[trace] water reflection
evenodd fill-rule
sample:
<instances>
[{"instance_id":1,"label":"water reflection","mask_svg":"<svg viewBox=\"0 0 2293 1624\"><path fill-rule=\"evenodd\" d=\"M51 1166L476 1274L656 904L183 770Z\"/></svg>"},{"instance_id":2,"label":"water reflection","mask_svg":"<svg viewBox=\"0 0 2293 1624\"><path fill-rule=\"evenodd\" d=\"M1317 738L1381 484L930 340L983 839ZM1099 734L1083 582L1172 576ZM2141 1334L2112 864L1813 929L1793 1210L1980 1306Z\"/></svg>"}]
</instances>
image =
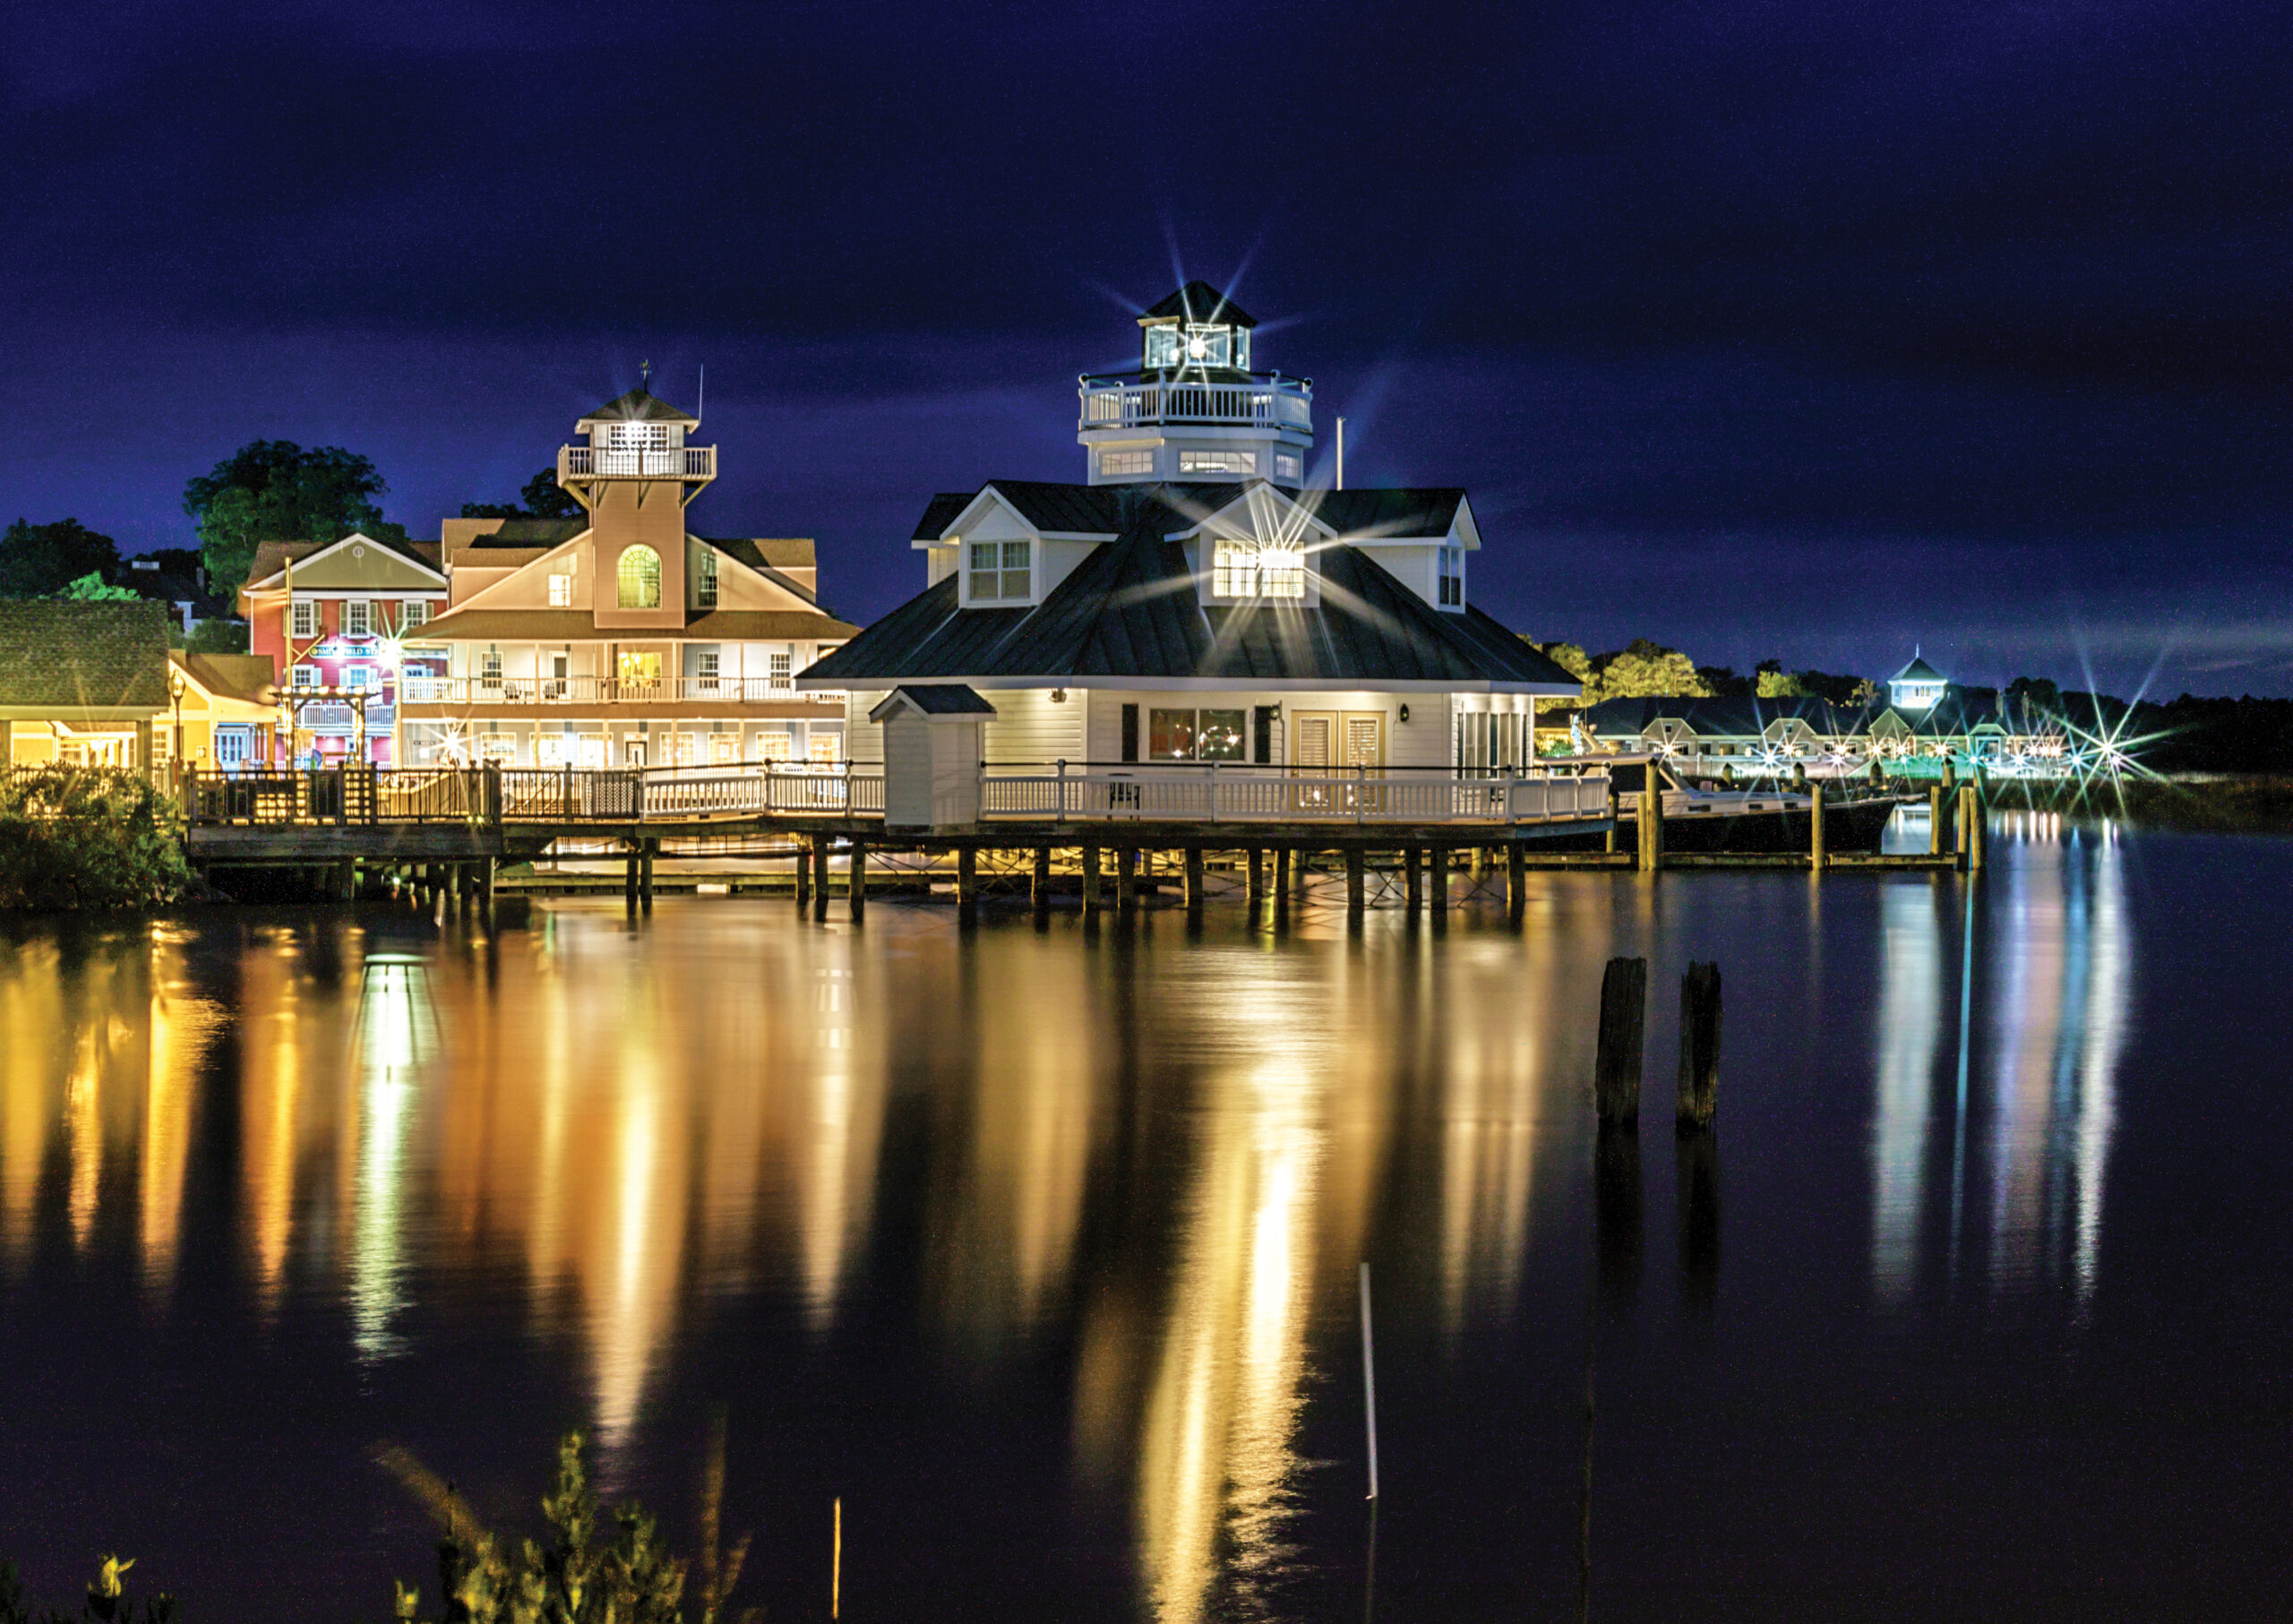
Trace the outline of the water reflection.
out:
<instances>
[{"instance_id":1,"label":"water reflection","mask_svg":"<svg viewBox=\"0 0 2293 1624\"><path fill-rule=\"evenodd\" d=\"M2065 828L2057 817L1998 820L1993 873L1971 898L1958 881L1891 883L1884 898L1873 1130L1873 1282L1881 1301L1901 1301L1937 1261L1953 1279L1971 1261L1962 1251L1980 1242L1993 1293L2020 1293L2067 1279L2081 1307L2096 1286L2104 1190L2134 970L2125 893L2124 846L2113 829Z\"/></svg>"}]
</instances>

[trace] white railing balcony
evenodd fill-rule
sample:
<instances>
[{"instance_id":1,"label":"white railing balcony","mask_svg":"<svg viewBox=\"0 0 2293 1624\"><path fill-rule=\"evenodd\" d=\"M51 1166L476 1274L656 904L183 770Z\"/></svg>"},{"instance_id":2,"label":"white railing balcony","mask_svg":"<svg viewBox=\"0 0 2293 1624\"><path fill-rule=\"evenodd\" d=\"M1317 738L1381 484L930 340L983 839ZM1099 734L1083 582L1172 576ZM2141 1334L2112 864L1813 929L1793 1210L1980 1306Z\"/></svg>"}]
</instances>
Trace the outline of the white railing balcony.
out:
<instances>
[{"instance_id":1,"label":"white railing balcony","mask_svg":"<svg viewBox=\"0 0 2293 1624\"><path fill-rule=\"evenodd\" d=\"M1280 427L1311 432L1311 383L1306 380L1267 373L1241 382L1182 381L1178 378L1085 377L1080 384L1080 430L1174 425Z\"/></svg>"},{"instance_id":2,"label":"white railing balcony","mask_svg":"<svg viewBox=\"0 0 2293 1624\"><path fill-rule=\"evenodd\" d=\"M798 691L784 677L683 677L648 681L579 675L540 677L458 677L418 676L411 671L400 674L400 700L408 704L470 704L546 707L573 707L673 703L843 705L846 695L840 691Z\"/></svg>"},{"instance_id":3,"label":"white railing balcony","mask_svg":"<svg viewBox=\"0 0 2293 1624\"><path fill-rule=\"evenodd\" d=\"M716 477L716 446L689 446L661 448L600 448L564 444L558 453L557 473L560 483L601 479L674 479L684 482L711 482Z\"/></svg>"},{"instance_id":4,"label":"white railing balcony","mask_svg":"<svg viewBox=\"0 0 2293 1624\"><path fill-rule=\"evenodd\" d=\"M1608 810L1609 775L1495 771L1478 775L1435 769L1073 764L1058 763L1051 769L992 766L983 769L980 807L983 819L1402 823L1535 823L1605 819Z\"/></svg>"}]
</instances>

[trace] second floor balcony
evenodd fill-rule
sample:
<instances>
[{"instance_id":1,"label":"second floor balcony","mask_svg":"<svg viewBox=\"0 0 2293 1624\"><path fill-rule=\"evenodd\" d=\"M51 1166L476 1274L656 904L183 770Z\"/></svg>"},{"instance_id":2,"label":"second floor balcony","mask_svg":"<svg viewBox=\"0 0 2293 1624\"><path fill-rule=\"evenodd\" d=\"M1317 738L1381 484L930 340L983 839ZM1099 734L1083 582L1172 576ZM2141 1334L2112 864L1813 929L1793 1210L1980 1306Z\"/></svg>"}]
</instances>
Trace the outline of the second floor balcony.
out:
<instances>
[{"instance_id":1,"label":"second floor balcony","mask_svg":"<svg viewBox=\"0 0 2293 1624\"><path fill-rule=\"evenodd\" d=\"M1220 380L1148 374L1084 377L1080 383L1080 430L1177 425L1236 427L1277 427L1311 433L1311 382L1277 374L1229 374Z\"/></svg>"},{"instance_id":2,"label":"second floor balcony","mask_svg":"<svg viewBox=\"0 0 2293 1624\"><path fill-rule=\"evenodd\" d=\"M841 707L846 699L843 691L798 691L789 676L734 677L692 676L647 680L578 675L532 677L496 676L435 676L408 671L401 674L399 696L404 704L511 706L564 708L625 705L721 704L760 704Z\"/></svg>"},{"instance_id":3,"label":"second floor balcony","mask_svg":"<svg viewBox=\"0 0 2293 1624\"><path fill-rule=\"evenodd\" d=\"M563 445L558 455L557 476L561 484L604 479L675 480L689 483L713 481L716 477L716 446L608 447Z\"/></svg>"}]
</instances>

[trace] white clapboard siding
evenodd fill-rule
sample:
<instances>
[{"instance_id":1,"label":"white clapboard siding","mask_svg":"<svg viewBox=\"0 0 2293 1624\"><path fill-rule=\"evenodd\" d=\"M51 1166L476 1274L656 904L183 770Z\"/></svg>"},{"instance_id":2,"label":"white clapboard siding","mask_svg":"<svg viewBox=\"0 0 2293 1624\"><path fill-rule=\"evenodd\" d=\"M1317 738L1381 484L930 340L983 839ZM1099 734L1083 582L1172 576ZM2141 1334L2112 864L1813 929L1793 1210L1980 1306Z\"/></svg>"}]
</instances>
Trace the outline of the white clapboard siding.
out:
<instances>
[{"instance_id":1,"label":"white clapboard siding","mask_svg":"<svg viewBox=\"0 0 2293 1624\"><path fill-rule=\"evenodd\" d=\"M1069 690L1065 702L1052 702L1050 690L992 690L983 694L997 713L984 728L985 760L992 763L1049 763L1062 760L1079 761L1086 759L1085 696L1080 690Z\"/></svg>"}]
</instances>

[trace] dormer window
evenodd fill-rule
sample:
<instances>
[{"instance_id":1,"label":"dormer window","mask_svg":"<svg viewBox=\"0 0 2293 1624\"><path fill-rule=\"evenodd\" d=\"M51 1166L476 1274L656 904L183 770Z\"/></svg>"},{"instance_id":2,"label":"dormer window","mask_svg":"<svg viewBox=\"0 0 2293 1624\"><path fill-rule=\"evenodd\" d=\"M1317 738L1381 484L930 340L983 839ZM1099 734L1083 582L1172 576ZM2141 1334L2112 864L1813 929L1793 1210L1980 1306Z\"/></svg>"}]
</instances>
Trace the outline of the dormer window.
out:
<instances>
[{"instance_id":1,"label":"dormer window","mask_svg":"<svg viewBox=\"0 0 2293 1624\"><path fill-rule=\"evenodd\" d=\"M696 559L695 580L695 604L698 608L711 609L717 607L719 589L717 558L713 550L704 546L699 550Z\"/></svg>"},{"instance_id":2,"label":"dormer window","mask_svg":"<svg viewBox=\"0 0 2293 1624\"><path fill-rule=\"evenodd\" d=\"M966 546L966 600L974 606L995 603L1024 603L1032 597L1031 540L975 541Z\"/></svg>"},{"instance_id":3,"label":"dormer window","mask_svg":"<svg viewBox=\"0 0 2293 1624\"><path fill-rule=\"evenodd\" d=\"M1438 548L1438 605L1444 609L1462 609L1464 605L1464 547L1446 546Z\"/></svg>"},{"instance_id":4,"label":"dormer window","mask_svg":"<svg viewBox=\"0 0 2293 1624\"><path fill-rule=\"evenodd\" d=\"M1214 548L1213 596L1229 600L1256 597L1300 600L1306 597L1305 557L1301 549L1280 547L1261 547L1245 540L1219 540Z\"/></svg>"},{"instance_id":5,"label":"dormer window","mask_svg":"<svg viewBox=\"0 0 2293 1624\"><path fill-rule=\"evenodd\" d=\"M569 607L572 606L574 583L571 563L568 562L554 568L547 577L547 597L550 607Z\"/></svg>"}]
</instances>

